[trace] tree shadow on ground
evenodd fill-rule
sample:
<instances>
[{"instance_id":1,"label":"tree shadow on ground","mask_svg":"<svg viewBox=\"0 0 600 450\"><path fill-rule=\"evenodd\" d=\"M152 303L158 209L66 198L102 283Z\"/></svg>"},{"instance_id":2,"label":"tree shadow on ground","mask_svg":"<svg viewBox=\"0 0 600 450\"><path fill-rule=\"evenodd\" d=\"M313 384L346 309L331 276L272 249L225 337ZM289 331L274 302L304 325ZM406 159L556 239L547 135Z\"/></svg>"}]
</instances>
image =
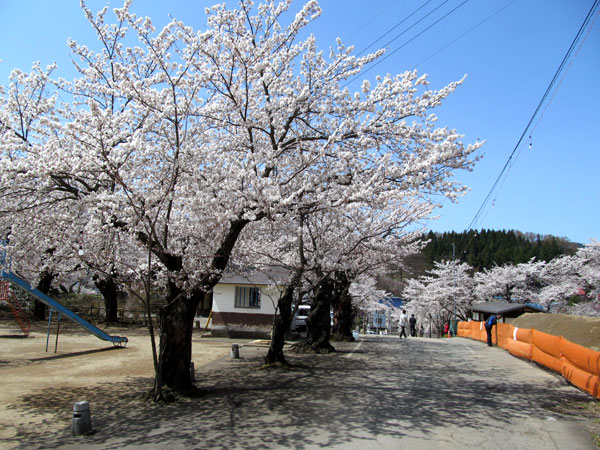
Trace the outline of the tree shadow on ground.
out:
<instances>
[{"instance_id":1,"label":"tree shadow on ground","mask_svg":"<svg viewBox=\"0 0 600 450\"><path fill-rule=\"evenodd\" d=\"M569 389L553 376L543 384L511 375L510 369L500 365L478 365L476 352L466 352L460 357L447 351L448 347L437 342L423 339L409 341L363 341L358 348L355 343L336 343L337 352L329 355L287 355L289 362L296 365L291 369L259 370L266 349L243 349L246 356L238 360L223 359L197 370L196 377L205 394L199 398L184 399L172 404L156 405L144 400L142 394L151 388L152 379L136 377L125 383L106 383L93 389L60 389L24 398L19 414L44 412L64 420L64 432L48 437L22 427L17 437L29 448L55 448L67 445L80 445L89 448L115 449L138 445L177 448L304 448L310 446L340 446L366 436L385 436L398 439L417 433L426 435L439 427L453 426L484 430L489 427L491 416L495 427L501 428L509 422L548 414L543 403L552 401L558 390L564 401L576 401L589 398L577 390ZM95 435L84 437L69 437L71 417L66 416L74 401L83 399L90 401Z\"/></svg>"}]
</instances>

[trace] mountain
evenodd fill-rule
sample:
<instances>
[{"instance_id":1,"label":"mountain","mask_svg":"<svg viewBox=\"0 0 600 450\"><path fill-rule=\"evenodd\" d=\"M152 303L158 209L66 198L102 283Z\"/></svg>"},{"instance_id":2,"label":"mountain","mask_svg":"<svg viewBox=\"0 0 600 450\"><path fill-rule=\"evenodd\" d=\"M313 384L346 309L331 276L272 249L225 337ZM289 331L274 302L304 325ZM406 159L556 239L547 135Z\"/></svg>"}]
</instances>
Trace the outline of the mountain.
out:
<instances>
[{"instance_id":1,"label":"mountain","mask_svg":"<svg viewBox=\"0 0 600 450\"><path fill-rule=\"evenodd\" d=\"M378 282L378 287L399 296L403 288L405 279L419 277L432 268L436 261L456 259L467 263L473 267L476 272L498 265L525 263L532 259L548 261L558 256L574 254L581 245L559 237L529 233L512 230L483 230L477 231L471 230L460 233L452 232L437 233L431 232L421 237L426 244L421 253L412 256L406 259L404 269L399 269L380 278Z\"/></svg>"}]
</instances>

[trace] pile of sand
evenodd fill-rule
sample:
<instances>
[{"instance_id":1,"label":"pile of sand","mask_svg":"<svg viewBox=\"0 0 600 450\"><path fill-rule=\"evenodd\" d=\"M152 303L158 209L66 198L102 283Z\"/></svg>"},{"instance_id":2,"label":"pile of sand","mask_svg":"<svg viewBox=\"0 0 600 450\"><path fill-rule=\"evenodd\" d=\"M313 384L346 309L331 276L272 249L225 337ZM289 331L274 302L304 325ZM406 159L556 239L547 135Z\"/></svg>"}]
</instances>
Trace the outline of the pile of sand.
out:
<instances>
[{"instance_id":1,"label":"pile of sand","mask_svg":"<svg viewBox=\"0 0 600 450\"><path fill-rule=\"evenodd\" d=\"M515 319L509 321L514 326L524 328L534 328L538 330L549 334L562 336L570 341L596 351L600 351L600 318L560 314L540 313L526 313Z\"/></svg>"}]
</instances>

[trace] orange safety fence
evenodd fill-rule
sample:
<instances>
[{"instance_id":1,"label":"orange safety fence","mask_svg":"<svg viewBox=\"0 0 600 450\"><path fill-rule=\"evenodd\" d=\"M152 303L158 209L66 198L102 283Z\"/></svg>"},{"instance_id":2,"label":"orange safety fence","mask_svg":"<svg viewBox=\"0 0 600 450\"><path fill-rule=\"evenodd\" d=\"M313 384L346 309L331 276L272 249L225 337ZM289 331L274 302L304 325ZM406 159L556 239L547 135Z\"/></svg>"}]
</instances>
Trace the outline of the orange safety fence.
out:
<instances>
[{"instance_id":1,"label":"orange safety fence","mask_svg":"<svg viewBox=\"0 0 600 450\"><path fill-rule=\"evenodd\" d=\"M560 357L560 342L563 336L555 336L533 329L532 332L532 360L549 368L557 372L562 373L563 362Z\"/></svg>"},{"instance_id":2,"label":"orange safety fence","mask_svg":"<svg viewBox=\"0 0 600 450\"><path fill-rule=\"evenodd\" d=\"M519 328L508 325L510 328L510 338L506 340L506 345L505 349L515 356L532 359L532 330L530 329Z\"/></svg>"},{"instance_id":3,"label":"orange safety fence","mask_svg":"<svg viewBox=\"0 0 600 450\"><path fill-rule=\"evenodd\" d=\"M562 374L562 376L574 385L589 393L595 397L600 398L600 353L569 341L561 336L555 336L533 329L518 328L506 323L499 323L492 328L492 342L516 356L526 358ZM484 322L470 321L458 323L457 336L487 342L487 337Z\"/></svg>"},{"instance_id":4,"label":"orange safety fence","mask_svg":"<svg viewBox=\"0 0 600 450\"><path fill-rule=\"evenodd\" d=\"M589 373L572 365L565 361L562 368L562 375L574 385L600 399L600 378Z\"/></svg>"},{"instance_id":5,"label":"orange safety fence","mask_svg":"<svg viewBox=\"0 0 600 450\"><path fill-rule=\"evenodd\" d=\"M509 338L512 339L512 329L515 329L511 325L504 323L498 323L496 327L495 333L493 333L497 339L497 345L502 348L507 349L507 342Z\"/></svg>"},{"instance_id":6,"label":"orange safety fence","mask_svg":"<svg viewBox=\"0 0 600 450\"><path fill-rule=\"evenodd\" d=\"M487 333L485 328L485 324L486 323L482 322L479 327L479 340L483 342L487 342ZM496 337L494 332L492 332L492 343L496 343L495 337Z\"/></svg>"},{"instance_id":7,"label":"orange safety fence","mask_svg":"<svg viewBox=\"0 0 600 450\"><path fill-rule=\"evenodd\" d=\"M470 322L459 322L457 328L457 336L462 337L466 337L471 338L472 335Z\"/></svg>"},{"instance_id":8,"label":"orange safety fence","mask_svg":"<svg viewBox=\"0 0 600 450\"><path fill-rule=\"evenodd\" d=\"M571 342L563 338L560 343L560 349L561 357L568 363L592 374L600 376L600 352L596 352L577 344Z\"/></svg>"},{"instance_id":9,"label":"orange safety fence","mask_svg":"<svg viewBox=\"0 0 600 450\"><path fill-rule=\"evenodd\" d=\"M472 324L472 329L473 339L477 339L477 340L485 342L487 339L486 331L485 330L484 323L482 322L471 322Z\"/></svg>"}]
</instances>

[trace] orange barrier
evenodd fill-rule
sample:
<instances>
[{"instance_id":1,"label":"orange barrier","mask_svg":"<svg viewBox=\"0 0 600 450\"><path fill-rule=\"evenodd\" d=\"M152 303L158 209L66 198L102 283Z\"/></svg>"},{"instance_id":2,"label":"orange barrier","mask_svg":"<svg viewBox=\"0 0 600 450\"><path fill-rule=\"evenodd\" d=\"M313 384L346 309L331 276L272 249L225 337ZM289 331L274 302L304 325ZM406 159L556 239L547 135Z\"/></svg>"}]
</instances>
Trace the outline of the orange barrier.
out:
<instances>
[{"instance_id":1,"label":"orange barrier","mask_svg":"<svg viewBox=\"0 0 600 450\"><path fill-rule=\"evenodd\" d=\"M532 360L553 370L557 372L562 373L563 363L561 360L540 350L539 348L532 344Z\"/></svg>"},{"instance_id":2,"label":"orange barrier","mask_svg":"<svg viewBox=\"0 0 600 450\"><path fill-rule=\"evenodd\" d=\"M532 329L520 328L515 328L516 332L515 339L520 342L527 343L531 345L532 341Z\"/></svg>"},{"instance_id":3,"label":"orange barrier","mask_svg":"<svg viewBox=\"0 0 600 450\"><path fill-rule=\"evenodd\" d=\"M509 324L500 323L492 328L492 342L516 356L529 359L562 374L562 376L574 385L600 399L600 353L569 341L561 336L555 336L533 329L516 328ZM458 323L458 336L465 337L485 342L488 340L483 322L470 321Z\"/></svg>"},{"instance_id":4,"label":"orange barrier","mask_svg":"<svg viewBox=\"0 0 600 450\"><path fill-rule=\"evenodd\" d=\"M565 361L562 368L562 373L563 377L576 386L596 397L600 399L600 378L589 373L572 365Z\"/></svg>"},{"instance_id":5,"label":"orange barrier","mask_svg":"<svg viewBox=\"0 0 600 450\"><path fill-rule=\"evenodd\" d=\"M507 341L507 345L506 349L512 354L516 356L525 358L532 359L532 329L517 328L511 326L511 337Z\"/></svg>"},{"instance_id":6,"label":"orange barrier","mask_svg":"<svg viewBox=\"0 0 600 450\"><path fill-rule=\"evenodd\" d=\"M475 340L478 340L483 342L487 342L487 334L485 328L484 322L470 321L466 324L470 324L471 338ZM492 342L496 344L495 329L496 328L492 328Z\"/></svg>"},{"instance_id":7,"label":"orange barrier","mask_svg":"<svg viewBox=\"0 0 600 450\"><path fill-rule=\"evenodd\" d=\"M560 349L561 357L565 362L570 364L593 375L600 376L600 353L571 342L563 338L560 343Z\"/></svg>"},{"instance_id":8,"label":"orange barrier","mask_svg":"<svg viewBox=\"0 0 600 450\"><path fill-rule=\"evenodd\" d=\"M487 336L484 322L475 322L476 326L475 334L477 335L476 339L485 342L487 341Z\"/></svg>"},{"instance_id":9,"label":"orange barrier","mask_svg":"<svg viewBox=\"0 0 600 450\"><path fill-rule=\"evenodd\" d=\"M529 344L513 340L509 340L506 348L509 352L515 356L521 357L523 358L532 359L532 348L531 344Z\"/></svg>"},{"instance_id":10,"label":"orange barrier","mask_svg":"<svg viewBox=\"0 0 600 450\"><path fill-rule=\"evenodd\" d=\"M545 333L535 329L533 329L532 334L532 344L540 350L547 354L552 356L556 358L560 358L560 342L563 336L556 336Z\"/></svg>"},{"instance_id":11,"label":"orange barrier","mask_svg":"<svg viewBox=\"0 0 600 450\"><path fill-rule=\"evenodd\" d=\"M510 325L505 323L497 323L495 333L492 328L492 334L497 337L497 345L504 349L507 349L509 337L512 339L512 330L515 328Z\"/></svg>"},{"instance_id":12,"label":"orange barrier","mask_svg":"<svg viewBox=\"0 0 600 450\"><path fill-rule=\"evenodd\" d=\"M457 332L457 336L462 337L466 337L471 338L472 335L471 330L471 322L459 322L458 325Z\"/></svg>"},{"instance_id":13,"label":"orange barrier","mask_svg":"<svg viewBox=\"0 0 600 450\"><path fill-rule=\"evenodd\" d=\"M562 338L561 336L555 336L533 329L532 336L532 359L537 362L557 372L562 373L563 362L560 358L560 342Z\"/></svg>"}]
</instances>

